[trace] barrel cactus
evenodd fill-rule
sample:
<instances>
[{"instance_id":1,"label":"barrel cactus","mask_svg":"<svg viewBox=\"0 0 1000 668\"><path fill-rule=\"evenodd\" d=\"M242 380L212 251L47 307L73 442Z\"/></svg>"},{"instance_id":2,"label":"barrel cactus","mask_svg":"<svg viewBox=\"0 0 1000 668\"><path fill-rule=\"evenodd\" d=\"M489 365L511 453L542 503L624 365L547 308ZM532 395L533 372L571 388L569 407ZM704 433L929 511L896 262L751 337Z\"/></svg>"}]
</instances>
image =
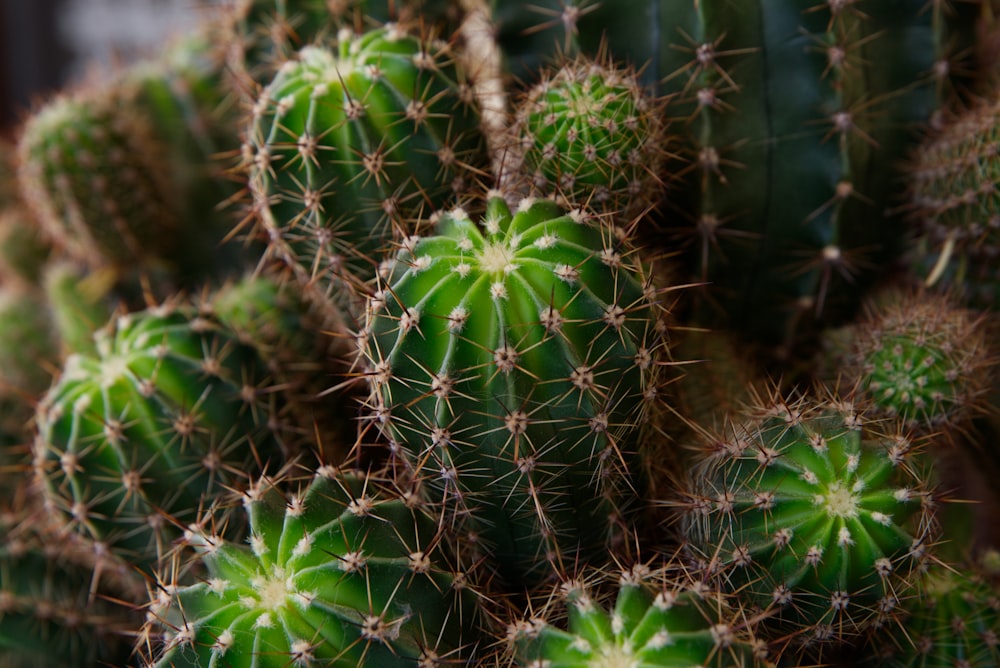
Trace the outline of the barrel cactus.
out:
<instances>
[{"instance_id":1,"label":"barrel cactus","mask_svg":"<svg viewBox=\"0 0 1000 668\"><path fill-rule=\"evenodd\" d=\"M250 665L262 668L315 665L346 668L404 666L468 665L476 650L476 600L459 575L447 570L439 558L436 520L379 490L374 477L322 467L303 491L286 496L264 479L248 489L243 503L249 520L248 545L225 542L219 535L201 534L190 538L209 575L196 584L164 582L153 598L140 647L151 667Z\"/></svg>"},{"instance_id":2,"label":"barrel cactus","mask_svg":"<svg viewBox=\"0 0 1000 668\"><path fill-rule=\"evenodd\" d=\"M257 102L246 149L253 202L267 231L271 253L294 269L302 284L344 304L346 288L373 279L379 256L399 228L414 224L418 217L443 206L451 198L471 185L485 162L485 150L469 88L446 43L410 35L401 26L391 25L356 35L346 30L339 33L336 53L325 47L308 47L284 64Z\"/></svg>"},{"instance_id":3,"label":"barrel cactus","mask_svg":"<svg viewBox=\"0 0 1000 668\"><path fill-rule=\"evenodd\" d=\"M664 106L640 86L636 73L599 61L582 58L575 61L561 63L543 75L543 79L514 104L514 149L523 153L522 169L542 195L557 192L574 205L614 214L624 221L645 213L657 204L664 188L661 171L666 160L667 144Z\"/></svg>"},{"instance_id":4,"label":"barrel cactus","mask_svg":"<svg viewBox=\"0 0 1000 668\"><path fill-rule=\"evenodd\" d=\"M44 483L47 504L76 531L92 539L151 573L187 525L231 490L245 486L248 474L263 469L278 470L284 463L281 422L266 367L254 349L242 344L226 328L180 304L167 304L120 317L97 335L97 353L70 355L57 381L41 401L37 415L38 431L35 443L35 466Z\"/></svg>"},{"instance_id":5,"label":"barrel cactus","mask_svg":"<svg viewBox=\"0 0 1000 668\"><path fill-rule=\"evenodd\" d=\"M370 304L363 344L372 396L369 409L414 477L443 505L450 525L474 540L469 549L488 554L507 584L538 582L554 563L605 550L639 488L638 438L646 409L656 398L656 364L665 351L660 297L627 245L619 241L609 227L588 223L549 200L524 200L513 213L499 194L493 192L480 227L462 209L441 216L434 236L410 238L390 263Z\"/></svg>"},{"instance_id":6,"label":"barrel cactus","mask_svg":"<svg viewBox=\"0 0 1000 668\"><path fill-rule=\"evenodd\" d=\"M641 666L651 668L687 668L691 666L737 668L765 665L766 648L754 639L749 621L723 597L664 569L654 569L641 565L622 570L618 578L617 595L610 610L585 579L570 580L559 585L559 590L540 611L512 626L508 633L517 665L527 668L554 666L569 668L609 668L617 666ZM600 584L613 580L608 574L596 574Z\"/></svg>"},{"instance_id":7,"label":"barrel cactus","mask_svg":"<svg viewBox=\"0 0 1000 668\"><path fill-rule=\"evenodd\" d=\"M727 588L772 617L767 621L805 643L856 636L891 614L898 603L914 594L913 575L923 566L935 538L934 502L927 473L921 474L921 462L912 457L910 442L898 434L883 435L849 404L835 401L804 400L792 402L777 400L706 440L710 450L700 468L695 471L684 516L684 531L698 562L721 576Z\"/></svg>"}]
</instances>

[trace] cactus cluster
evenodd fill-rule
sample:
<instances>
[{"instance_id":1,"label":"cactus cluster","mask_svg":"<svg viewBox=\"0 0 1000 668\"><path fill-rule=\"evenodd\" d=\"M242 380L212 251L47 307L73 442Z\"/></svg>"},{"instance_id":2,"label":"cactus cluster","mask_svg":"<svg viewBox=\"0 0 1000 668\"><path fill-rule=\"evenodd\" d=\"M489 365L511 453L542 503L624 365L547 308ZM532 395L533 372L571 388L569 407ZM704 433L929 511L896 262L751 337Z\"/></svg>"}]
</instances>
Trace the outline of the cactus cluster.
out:
<instances>
[{"instance_id":1,"label":"cactus cluster","mask_svg":"<svg viewBox=\"0 0 1000 668\"><path fill-rule=\"evenodd\" d=\"M989 51L998 29L988 0L621 0L232 0L202 14L199 27L160 50L37 102L0 153L0 641L0 666L481 666L485 668L753 667L835 665L1000 667L998 609L1000 383L997 366L997 93L990 64L971 58Z\"/></svg>"}]
</instances>

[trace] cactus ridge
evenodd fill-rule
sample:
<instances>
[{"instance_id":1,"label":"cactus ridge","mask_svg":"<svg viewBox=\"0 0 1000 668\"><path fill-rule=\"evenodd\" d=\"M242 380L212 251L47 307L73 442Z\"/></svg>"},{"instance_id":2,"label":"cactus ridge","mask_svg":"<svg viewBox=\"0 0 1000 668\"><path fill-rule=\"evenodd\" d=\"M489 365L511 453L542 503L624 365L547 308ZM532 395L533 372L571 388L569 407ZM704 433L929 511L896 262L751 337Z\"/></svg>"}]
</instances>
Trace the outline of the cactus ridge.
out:
<instances>
[{"instance_id":1,"label":"cactus ridge","mask_svg":"<svg viewBox=\"0 0 1000 668\"><path fill-rule=\"evenodd\" d=\"M76 530L151 571L187 523L194 521L199 510L209 507L230 490L246 485L246 475L262 466L279 469L284 463L281 413L267 390L271 381L255 350L240 343L234 335L209 318L181 304L167 304L120 317L96 336L97 353L70 355L58 380L38 405L35 468L44 483L47 503Z\"/></svg>"},{"instance_id":2,"label":"cactus ridge","mask_svg":"<svg viewBox=\"0 0 1000 668\"><path fill-rule=\"evenodd\" d=\"M470 90L445 43L409 35L401 26L391 25L357 36L342 30L336 52L320 47L306 47L295 60L287 61L256 104L251 132L245 151L248 157L251 189L274 255L294 269L304 285L318 287L321 293L342 301L334 292L373 279L378 255L393 238L394 227L410 227L421 214L438 209L456 194L471 186L488 162Z\"/></svg>"},{"instance_id":3,"label":"cactus ridge","mask_svg":"<svg viewBox=\"0 0 1000 668\"><path fill-rule=\"evenodd\" d=\"M720 595L707 590L702 584L687 581L666 569L653 569L643 564L623 569L616 579L602 573L596 577L597 585L616 580L618 594L610 607L585 577L563 582L541 610L511 626L507 633L519 667L558 666L566 668L613 668L619 666L642 666L650 668L687 668L691 666L718 667L763 665L764 647L753 638L747 620Z\"/></svg>"},{"instance_id":4,"label":"cactus ridge","mask_svg":"<svg viewBox=\"0 0 1000 668\"><path fill-rule=\"evenodd\" d=\"M286 495L265 479L248 488L243 504L249 520L248 545L231 544L219 536L204 534L190 538L209 575L196 584L163 582L152 601L140 648L154 666L252 665L257 666L319 665L344 668L460 664L474 656L476 605L461 576L442 567L435 520L380 489L375 476L321 467L305 490Z\"/></svg>"},{"instance_id":5,"label":"cactus ridge","mask_svg":"<svg viewBox=\"0 0 1000 668\"><path fill-rule=\"evenodd\" d=\"M570 560L581 550L602 549L609 536L617 533L626 500L638 490L638 438L647 408L657 399L657 362L665 353L659 296L628 248L609 228L584 222L578 210L567 215L553 200L522 200L515 214L495 192L479 227L460 209L441 216L436 235L409 239L385 270L381 287L371 300L363 343L372 395L368 407L415 477L430 490L458 531L476 537L469 549L493 554L509 584L545 577L549 561Z\"/></svg>"},{"instance_id":6,"label":"cactus ridge","mask_svg":"<svg viewBox=\"0 0 1000 668\"><path fill-rule=\"evenodd\" d=\"M773 616L772 622L798 635L805 644L858 634L894 610L900 601L914 594L913 575L927 558L937 530L929 478L912 455L912 442L899 435L880 436L853 406L836 400L775 401L742 424L734 425L711 439L711 451L693 475L693 487L684 516L685 534L698 559L720 574L728 589Z\"/></svg>"}]
</instances>

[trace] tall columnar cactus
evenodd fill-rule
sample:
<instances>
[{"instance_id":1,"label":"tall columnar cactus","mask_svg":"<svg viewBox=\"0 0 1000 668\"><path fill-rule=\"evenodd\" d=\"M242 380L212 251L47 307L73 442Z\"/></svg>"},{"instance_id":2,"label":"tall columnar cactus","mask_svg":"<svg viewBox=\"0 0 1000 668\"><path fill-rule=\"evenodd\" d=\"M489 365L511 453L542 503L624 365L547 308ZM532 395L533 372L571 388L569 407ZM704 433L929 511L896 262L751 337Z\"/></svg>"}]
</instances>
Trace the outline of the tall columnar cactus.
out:
<instances>
[{"instance_id":1,"label":"tall columnar cactus","mask_svg":"<svg viewBox=\"0 0 1000 668\"><path fill-rule=\"evenodd\" d=\"M267 390L271 382L256 351L240 342L216 322L185 307L169 304L121 317L97 335L97 355L70 355L60 377L39 405L35 456L37 472L44 482L47 503L76 531L89 536L148 572L199 512L223 500L228 490L239 489L256 470L277 471L283 464L280 417Z\"/></svg>"},{"instance_id":2,"label":"tall columnar cactus","mask_svg":"<svg viewBox=\"0 0 1000 668\"><path fill-rule=\"evenodd\" d=\"M972 32L977 4L919 0L803 2L799 0L762 0L735 4L726 0L492 0L494 23L510 70L527 80L554 51L593 54L605 46L613 58L643 68L644 80L672 98L670 112L679 138L673 149L682 159L672 171L682 179L669 200L678 212L665 221L672 248L678 235L689 240L692 275L710 285L699 316L703 324L723 323L752 338L771 343L794 344L818 316L826 320L848 315L859 293L901 248L901 219L884 213L898 206L899 163L918 138L914 129L932 120L949 93L949 74L963 69L948 49L959 51Z\"/></svg>"},{"instance_id":3,"label":"tall columnar cactus","mask_svg":"<svg viewBox=\"0 0 1000 668\"><path fill-rule=\"evenodd\" d=\"M304 284L329 294L345 288L342 284L372 279L381 253L393 236L394 228L411 224L421 215L437 209L471 185L486 162L484 143L478 128L478 116L467 85L446 44L413 36L392 24L360 35L341 30L336 52L320 47L305 47L295 60L287 61L256 104L246 151L255 206L267 229L273 254L293 268Z\"/></svg>"},{"instance_id":4,"label":"tall columnar cactus","mask_svg":"<svg viewBox=\"0 0 1000 668\"><path fill-rule=\"evenodd\" d=\"M479 227L460 209L441 216L435 235L407 240L388 268L370 304L363 346L369 366L372 418L382 427L411 473L445 509L446 525L463 534L472 560L485 555L507 585L537 582L550 572L550 564L606 555L607 543L638 493L638 438L645 410L656 398L656 365L665 351L659 296L628 248L611 230L566 213L551 200L524 200L514 213L495 192Z\"/></svg>"},{"instance_id":5,"label":"tall columnar cactus","mask_svg":"<svg viewBox=\"0 0 1000 668\"><path fill-rule=\"evenodd\" d=\"M711 449L701 467L695 470L684 521L685 534L698 559L720 574L727 588L771 616L781 633L797 635L806 642L850 638L886 616L914 591L912 577L922 565L934 538L933 500L918 462L909 456L910 443L900 435L881 435L852 406L828 401L804 400L790 403L778 401L708 440Z\"/></svg>"},{"instance_id":6,"label":"tall columnar cactus","mask_svg":"<svg viewBox=\"0 0 1000 668\"><path fill-rule=\"evenodd\" d=\"M939 132L930 136L913 154L907 173L909 206L917 231L918 242L914 250L915 262L928 284L953 289L975 306L995 309L1000 291L1000 272L997 268L1000 257L1000 200L994 189L1000 170L1000 159L997 155L1000 141L1000 102L989 97L945 120Z\"/></svg>"},{"instance_id":7,"label":"tall columnar cactus","mask_svg":"<svg viewBox=\"0 0 1000 668\"><path fill-rule=\"evenodd\" d=\"M954 424L981 412L985 394L989 391L996 361L990 345L991 332L983 316L959 307L953 300L932 294L910 293L893 293L870 303L865 317L849 329L851 344L828 365L847 389L854 387L871 401L872 407L881 414L901 419L909 428L931 431L946 423Z\"/></svg>"},{"instance_id":8,"label":"tall columnar cactus","mask_svg":"<svg viewBox=\"0 0 1000 668\"><path fill-rule=\"evenodd\" d=\"M141 626L141 615L136 615L122 600L122 592L109 585L110 573L105 571L103 578L94 571L94 557L83 552L86 546L56 535L33 531L45 524L37 515L23 509L8 507L6 496L0 516L0 665L4 668L88 668L98 665L124 665L130 654L130 636Z\"/></svg>"},{"instance_id":9,"label":"tall columnar cactus","mask_svg":"<svg viewBox=\"0 0 1000 668\"><path fill-rule=\"evenodd\" d=\"M543 79L515 103L513 148L524 153L522 169L540 195L559 193L575 206L583 206L616 214L623 222L652 208L658 201L665 186L660 172L666 160L667 140L663 105L642 88L635 73L600 61L582 58L561 65L543 75Z\"/></svg>"},{"instance_id":10,"label":"tall columnar cactus","mask_svg":"<svg viewBox=\"0 0 1000 668\"><path fill-rule=\"evenodd\" d=\"M958 666L992 666L1000 664L1000 600L995 587L963 566L954 567L936 563L922 577L924 596L909 602L900 613L899 624L876 637L874 643L878 665L888 668L950 668Z\"/></svg>"},{"instance_id":11,"label":"tall columnar cactus","mask_svg":"<svg viewBox=\"0 0 1000 668\"><path fill-rule=\"evenodd\" d=\"M572 580L561 584L558 591L540 611L512 626L508 633L517 665L526 668L560 667L565 668L611 668L621 666L642 666L646 668L688 668L692 666L727 668L741 668L764 664L766 649L754 640L749 620L719 595L668 573L637 566L620 573L614 606L609 610L590 584L582 580ZM613 578L598 575L601 584Z\"/></svg>"},{"instance_id":12,"label":"tall columnar cactus","mask_svg":"<svg viewBox=\"0 0 1000 668\"><path fill-rule=\"evenodd\" d=\"M140 648L153 667L254 666L261 668L315 665L346 668L404 666L470 665L478 642L476 600L460 575L443 569L435 520L402 500L382 494L373 478L323 467L304 491L286 497L264 481L248 490L244 502L249 521L248 546L226 542L219 536L203 535L194 539L199 558L209 575L197 584L163 582L149 607L149 619Z\"/></svg>"}]
</instances>

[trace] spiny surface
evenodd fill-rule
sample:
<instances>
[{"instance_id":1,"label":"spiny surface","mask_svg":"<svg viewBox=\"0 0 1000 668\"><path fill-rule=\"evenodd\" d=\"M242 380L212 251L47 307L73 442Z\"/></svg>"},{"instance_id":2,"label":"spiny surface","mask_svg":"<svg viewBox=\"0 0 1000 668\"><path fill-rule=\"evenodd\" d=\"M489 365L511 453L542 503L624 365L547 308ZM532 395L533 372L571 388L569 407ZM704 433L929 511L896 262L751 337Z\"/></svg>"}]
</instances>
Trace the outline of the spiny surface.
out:
<instances>
[{"instance_id":1,"label":"spiny surface","mask_svg":"<svg viewBox=\"0 0 1000 668\"><path fill-rule=\"evenodd\" d=\"M626 245L610 229L574 218L550 200L524 200L515 213L494 193L480 228L460 209L441 217L435 236L409 238L385 271L380 289L371 301L363 344L369 370L372 417L390 439L409 472L444 505L445 525L463 535L472 560L490 554L490 561L510 583L543 579L551 562L571 561L579 554L604 553L638 487L638 439L646 408L657 399L656 369L665 352L659 297Z\"/></svg>"}]
</instances>

